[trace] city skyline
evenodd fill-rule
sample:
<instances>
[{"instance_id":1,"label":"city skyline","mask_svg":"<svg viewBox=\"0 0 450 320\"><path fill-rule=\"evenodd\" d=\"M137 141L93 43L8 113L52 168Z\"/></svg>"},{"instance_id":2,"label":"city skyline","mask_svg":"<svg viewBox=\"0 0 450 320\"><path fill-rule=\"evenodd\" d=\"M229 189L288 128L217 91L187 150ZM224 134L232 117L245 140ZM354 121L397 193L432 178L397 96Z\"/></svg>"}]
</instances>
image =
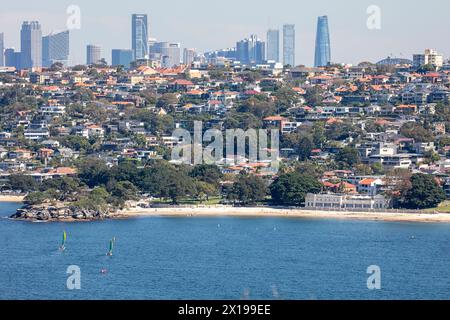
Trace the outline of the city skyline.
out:
<instances>
[{"instance_id":1,"label":"city skyline","mask_svg":"<svg viewBox=\"0 0 450 320\"><path fill-rule=\"evenodd\" d=\"M403 0L393 3L383 0L379 1L379 5L382 10L382 30L369 30L366 25L369 16L365 10L372 4L368 1L348 1L348 6L343 6L330 1L324 1L320 4L291 3L292 8L302 8L301 12L281 10L284 2L270 10L264 9L264 1L258 1L257 13L247 16L245 11L255 7L255 2L240 4L241 11L233 16L224 14L217 18L207 16L203 10L195 11L179 1L170 1L174 4L172 16L177 18L177 23L173 23L156 12L163 12L160 4L148 5L144 3L121 5L101 11L98 4L80 0L78 4L81 10L81 29L71 31L71 64L85 63L85 46L89 43L98 43L102 45L105 58L110 62L109 52L116 48L130 48L131 38L131 14L138 12L147 13L149 21L149 37L162 41L181 42L183 48L197 48L198 52L210 51L233 46L236 40L254 33L263 38L268 29L281 29L284 23L296 24L296 64L313 65L316 33L316 20L318 16L329 15L332 34L333 62L351 63L355 64L365 60L376 62L388 56L392 56L411 59L413 54L427 48L435 48L447 57L450 50L450 45L442 41L438 35L440 29L448 29L450 22L438 18L445 15L446 8L450 9L450 4L436 1L431 1L428 7L418 12L414 11L406 13L401 9ZM44 34L59 30L65 30L67 17L66 10L71 3L64 0L54 4L47 0L42 1L38 4L30 3L24 11L20 0L14 3L5 3L0 14L0 31L5 34L5 48L13 47L20 51L20 22L27 20L40 20ZM417 19L419 23L407 24L412 19ZM431 21L425 25L425 20L432 17ZM199 5L207 4L201 0ZM431 33L425 30L437 30ZM406 22L399 24L397 20ZM269 17L271 22L267 23Z\"/></svg>"}]
</instances>

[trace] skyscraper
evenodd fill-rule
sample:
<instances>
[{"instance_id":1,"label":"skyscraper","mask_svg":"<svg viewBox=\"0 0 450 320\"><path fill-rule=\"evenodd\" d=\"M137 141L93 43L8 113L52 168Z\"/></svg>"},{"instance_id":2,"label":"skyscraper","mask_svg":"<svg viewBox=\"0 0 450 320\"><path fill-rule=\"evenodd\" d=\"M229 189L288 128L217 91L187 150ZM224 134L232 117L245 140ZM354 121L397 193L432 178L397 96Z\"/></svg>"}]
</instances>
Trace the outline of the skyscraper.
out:
<instances>
[{"instance_id":1,"label":"skyscraper","mask_svg":"<svg viewBox=\"0 0 450 320\"><path fill-rule=\"evenodd\" d=\"M4 34L2 33L0 33L0 67L3 66L4 66Z\"/></svg>"},{"instance_id":2,"label":"skyscraper","mask_svg":"<svg viewBox=\"0 0 450 320\"><path fill-rule=\"evenodd\" d=\"M275 29L269 29L267 33L267 60L275 61L278 62L280 61L279 48L279 34L280 34L279 30Z\"/></svg>"},{"instance_id":3,"label":"skyscraper","mask_svg":"<svg viewBox=\"0 0 450 320\"><path fill-rule=\"evenodd\" d=\"M258 64L262 64L265 60L265 42L261 41L256 35L251 35L250 38L239 41L236 45L236 59L241 62L241 64L247 65Z\"/></svg>"},{"instance_id":4,"label":"skyscraper","mask_svg":"<svg viewBox=\"0 0 450 320\"><path fill-rule=\"evenodd\" d=\"M87 57L86 62L87 60L87 65L96 64L100 62L101 58L101 47L97 45L87 45Z\"/></svg>"},{"instance_id":5,"label":"skyscraper","mask_svg":"<svg viewBox=\"0 0 450 320\"><path fill-rule=\"evenodd\" d=\"M329 29L328 20L328 16L322 16L318 18L317 33L316 37L315 60L315 64L314 62L315 67L320 67L327 66L331 61L331 50Z\"/></svg>"},{"instance_id":6,"label":"skyscraper","mask_svg":"<svg viewBox=\"0 0 450 320\"><path fill-rule=\"evenodd\" d=\"M42 43L43 67L50 67L53 63L60 62L66 66L68 65L69 55L70 50L69 47L69 30L57 33L52 33L42 38Z\"/></svg>"},{"instance_id":7,"label":"skyscraper","mask_svg":"<svg viewBox=\"0 0 450 320\"><path fill-rule=\"evenodd\" d=\"M133 59L133 52L132 50L124 49L113 49L112 52L112 66L124 66L125 68L129 68Z\"/></svg>"},{"instance_id":8,"label":"skyscraper","mask_svg":"<svg viewBox=\"0 0 450 320\"><path fill-rule=\"evenodd\" d=\"M185 48L184 50L183 59L183 63L186 65L191 65L194 60L196 56L196 52L195 49Z\"/></svg>"},{"instance_id":9,"label":"skyscraper","mask_svg":"<svg viewBox=\"0 0 450 320\"><path fill-rule=\"evenodd\" d=\"M180 65L181 59L181 47L180 43L164 42L156 42L152 47L152 52L155 57L159 57L161 61L161 66L165 68L169 68Z\"/></svg>"},{"instance_id":10,"label":"skyscraper","mask_svg":"<svg viewBox=\"0 0 450 320\"><path fill-rule=\"evenodd\" d=\"M10 67L15 67L16 69L20 69L21 52L16 52L14 48L7 48L4 55L5 57L5 66Z\"/></svg>"},{"instance_id":11,"label":"skyscraper","mask_svg":"<svg viewBox=\"0 0 450 320\"><path fill-rule=\"evenodd\" d=\"M287 24L283 26L283 64L285 65L289 65L293 67L295 66L295 25L291 24Z\"/></svg>"},{"instance_id":12,"label":"skyscraper","mask_svg":"<svg viewBox=\"0 0 450 320\"><path fill-rule=\"evenodd\" d=\"M145 59L149 57L148 42L149 37L148 32L148 20L146 14L132 14L132 48L134 55L135 60L141 59Z\"/></svg>"},{"instance_id":13,"label":"skyscraper","mask_svg":"<svg viewBox=\"0 0 450 320\"><path fill-rule=\"evenodd\" d=\"M33 68L37 68L42 66L42 34L41 25L36 21L29 22L25 21L27 22L23 22L21 32L21 61L20 65L22 69Z\"/></svg>"}]
</instances>

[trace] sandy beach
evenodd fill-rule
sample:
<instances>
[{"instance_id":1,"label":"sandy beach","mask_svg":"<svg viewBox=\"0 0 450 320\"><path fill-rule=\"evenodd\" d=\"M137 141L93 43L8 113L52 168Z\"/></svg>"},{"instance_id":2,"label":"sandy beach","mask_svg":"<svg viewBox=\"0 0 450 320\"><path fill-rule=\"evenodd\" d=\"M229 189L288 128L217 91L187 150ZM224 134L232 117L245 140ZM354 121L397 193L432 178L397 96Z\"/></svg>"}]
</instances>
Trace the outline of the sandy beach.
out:
<instances>
[{"instance_id":1,"label":"sandy beach","mask_svg":"<svg viewBox=\"0 0 450 320\"><path fill-rule=\"evenodd\" d=\"M0 203L5 202L16 202L18 203L23 202L24 198L24 196L10 195L0 195Z\"/></svg>"},{"instance_id":2,"label":"sandy beach","mask_svg":"<svg viewBox=\"0 0 450 320\"><path fill-rule=\"evenodd\" d=\"M169 208L151 208L147 209L137 208L121 211L120 215L124 217L150 217L154 216L175 217L253 217L257 218L266 217L300 218L309 219L342 219L365 220L381 221L406 222L450 223L450 214L438 213L423 214L415 213L406 213L388 212L384 213L376 212L344 212L322 211L313 211L301 209L263 208L241 208L221 206L213 207L197 207L181 208L177 207Z\"/></svg>"}]
</instances>

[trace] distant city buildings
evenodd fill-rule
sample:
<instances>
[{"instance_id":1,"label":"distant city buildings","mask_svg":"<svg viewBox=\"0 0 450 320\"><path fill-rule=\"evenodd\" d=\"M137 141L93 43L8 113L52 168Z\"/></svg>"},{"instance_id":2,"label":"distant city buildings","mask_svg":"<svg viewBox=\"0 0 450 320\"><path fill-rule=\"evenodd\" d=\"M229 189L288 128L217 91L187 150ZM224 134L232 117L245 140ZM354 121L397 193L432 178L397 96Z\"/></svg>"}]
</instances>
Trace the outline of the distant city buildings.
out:
<instances>
[{"instance_id":1,"label":"distant city buildings","mask_svg":"<svg viewBox=\"0 0 450 320\"><path fill-rule=\"evenodd\" d=\"M442 67L444 63L444 59L442 55L437 53L438 52L432 49L426 49L424 53L425 54L417 54L413 55L413 66L416 67L420 67L426 65L433 65L436 67Z\"/></svg>"},{"instance_id":2,"label":"distant city buildings","mask_svg":"<svg viewBox=\"0 0 450 320\"><path fill-rule=\"evenodd\" d=\"M261 41L256 35L251 35L250 38L239 41L236 46L236 59L244 65L261 64L265 61L265 42Z\"/></svg>"},{"instance_id":3,"label":"distant city buildings","mask_svg":"<svg viewBox=\"0 0 450 320\"><path fill-rule=\"evenodd\" d=\"M279 53L280 45L280 31L277 29L269 29L267 33L267 60L270 61L280 62L280 51Z\"/></svg>"},{"instance_id":4,"label":"distant city buildings","mask_svg":"<svg viewBox=\"0 0 450 320\"><path fill-rule=\"evenodd\" d=\"M86 54L86 61L87 65L90 65L99 63L101 60L101 47L97 45L95 45L89 44L91 45L87 45Z\"/></svg>"},{"instance_id":5,"label":"distant city buildings","mask_svg":"<svg viewBox=\"0 0 450 320\"><path fill-rule=\"evenodd\" d=\"M181 59L181 47L180 43L168 42L157 42L152 45L151 50L151 55L155 60L159 59L162 67L168 68L180 65Z\"/></svg>"},{"instance_id":6,"label":"distant city buildings","mask_svg":"<svg viewBox=\"0 0 450 320\"><path fill-rule=\"evenodd\" d=\"M57 33L52 33L42 38L42 47L43 67L50 67L54 63L59 62L66 66L68 65L69 55L69 41L70 37L69 34L69 30Z\"/></svg>"},{"instance_id":7,"label":"distant city buildings","mask_svg":"<svg viewBox=\"0 0 450 320\"><path fill-rule=\"evenodd\" d=\"M21 54L20 67L23 69L33 68L37 68L42 67L42 32L40 23L36 21L29 22L25 21L22 25L21 34Z\"/></svg>"},{"instance_id":8,"label":"distant city buildings","mask_svg":"<svg viewBox=\"0 0 450 320\"><path fill-rule=\"evenodd\" d=\"M16 52L14 48L7 48L4 55L5 57L5 66L10 67L15 67L16 69L20 69L21 52Z\"/></svg>"},{"instance_id":9,"label":"distant city buildings","mask_svg":"<svg viewBox=\"0 0 450 320\"><path fill-rule=\"evenodd\" d=\"M148 19L146 14L132 14L132 49L135 60L144 59L149 59L149 50L148 41L149 37L148 26Z\"/></svg>"},{"instance_id":10,"label":"distant city buildings","mask_svg":"<svg viewBox=\"0 0 450 320\"><path fill-rule=\"evenodd\" d=\"M331 50L329 29L328 20L328 16L322 16L318 18L316 41L315 56L315 60L314 67L320 67L327 66L331 61Z\"/></svg>"},{"instance_id":11,"label":"distant city buildings","mask_svg":"<svg viewBox=\"0 0 450 320\"><path fill-rule=\"evenodd\" d=\"M125 68L129 68L133 60L133 50L125 49L113 49L112 52L112 66L124 66Z\"/></svg>"},{"instance_id":12,"label":"distant city buildings","mask_svg":"<svg viewBox=\"0 0 450 320\"><path fill-rule=\"evenodd\" d=\"M186 65L191 65L194 60L196 56L196 50L191 48L185 48L183 54L183 63Z\"/></svg>"},{"instance_id":13,"label":"distant city buildings","mask_svg":"<svg viewBox=\"0 0 450 320\"><path fill-rule=\"evenodd\" d=\"M0 33L0 67L4 66L4 34L2 33Z\"/></svg>"},{"instance_id":14,"label":"distant city buildings","mask_svg":"<svg viewBox=\"0 0 450 320\"><path fill-rule=\"evenodd\" d=\"M287 24L283 26L283 64L285 65L289 65L293 67L295 66L295 49L296 51L295 44L296 44L295 37L295 25L291 24Z\"/></svg>"}]
</instances>

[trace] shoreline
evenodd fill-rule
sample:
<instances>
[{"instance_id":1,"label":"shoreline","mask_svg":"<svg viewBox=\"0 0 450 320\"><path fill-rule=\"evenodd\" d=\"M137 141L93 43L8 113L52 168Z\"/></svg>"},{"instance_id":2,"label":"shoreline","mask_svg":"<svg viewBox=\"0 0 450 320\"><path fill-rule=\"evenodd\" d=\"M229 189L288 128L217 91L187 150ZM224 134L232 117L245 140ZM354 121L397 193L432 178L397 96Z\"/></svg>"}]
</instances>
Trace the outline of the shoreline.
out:
<instances>
[{"instance_id":1,"label":"shoreline","mask_svg":"<svg viewBox=\"0 0 450 320\"><path fill-rule=\"evenodd\" d=\"M243 208L220 206L214 206L210 207L193 207L153 208L135 208L119 211L118 217L127 218L152 217L190 217L194 218L207 217L236 217L259 218L288 218L311 219L330 219L353 220L386 221L384 222L409 222L432 223L450 223L450 214L442 213L428 213L430 214L416 213L376 212L348 212L311 210L303 209L288 209L284 208L256 207L252 208L242 207Z\"/></svg>"},{"instance_id":2,"label":"shoreline","mask_svg":"<svg viewBox=\"0 0 450 320\"><path fill-rule=\"evenodd\" d=\"M15 203L23 203L25 196L13 195L0 195L0 203L4 203L8 202Z\"/></svg>"}]
</instances>

